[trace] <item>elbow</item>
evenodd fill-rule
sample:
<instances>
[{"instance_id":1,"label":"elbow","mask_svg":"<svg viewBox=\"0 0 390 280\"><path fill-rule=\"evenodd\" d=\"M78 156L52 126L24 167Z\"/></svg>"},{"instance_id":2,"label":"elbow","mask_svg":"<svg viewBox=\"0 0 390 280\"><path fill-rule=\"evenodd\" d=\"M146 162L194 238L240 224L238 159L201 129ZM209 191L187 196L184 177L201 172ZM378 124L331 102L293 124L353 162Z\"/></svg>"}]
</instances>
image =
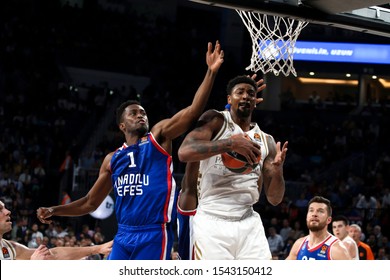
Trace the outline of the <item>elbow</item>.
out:
<instances>
[{"instance_id":1,"label":"elbow","mask_svg":"<svg viewBox=\"0 0 390 280\"><path fill-rule=\"evenodd\" d=\"M268 198L269 203L273 206L275 206L279 205L282 201L283 197L279 198L273 197L269 197L271 198Z\"/></svg>"},{"instance_id":2,"label":"elbow","mask_svg":"<svg viewBox=\"0 0 390 280\"><path fill-rule=\"evenodd\" d=\"M188 152L185 151L185 147L183 150L183 148L179 148L178 153L178 157L181 162L188 162L190 157L188 153Z\"/></svg>"},{"instance_id":3,"label":"elbow","mask_svg":"<svg viewBox=\"0 0 390 280\"><path fill-rule=\"evenodd\" d=\"M280 192L273 194L268 194L267 197L268 202L273 206L277 206L278 205L283 201L284 195L284 191L280 191Z\"/></svg>"}]
</instances>

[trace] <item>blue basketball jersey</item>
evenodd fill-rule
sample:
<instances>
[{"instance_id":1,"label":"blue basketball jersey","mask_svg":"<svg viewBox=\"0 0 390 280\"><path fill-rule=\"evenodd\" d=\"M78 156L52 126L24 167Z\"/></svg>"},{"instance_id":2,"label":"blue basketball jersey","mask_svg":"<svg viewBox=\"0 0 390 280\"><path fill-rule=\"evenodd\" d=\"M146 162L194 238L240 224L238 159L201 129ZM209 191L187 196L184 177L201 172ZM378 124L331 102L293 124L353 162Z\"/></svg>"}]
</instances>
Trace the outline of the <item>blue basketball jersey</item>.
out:
<instances>
[{"instance_id":1,"label":"blue basketball jersey","mask_svg":"<svg viewBox=\"0 0 390 280\"><path fill-rule=\"evenodd\" d=\"M309 248L308 241L309 243L309 236L306 237L302 243L297 256L297 260L330 260L332 259L330 254L331 246L336 242L340 240L336 237L330 234L324 241L312 248Z\"/></svg>"},{"instance_id":2,"label":"blue basketball jersey","mask_svg":"<svg viewBox=\"0 0 390 280\"><path fill-rule=\"evenodd\" d=\"M172 158L156 141L152 134L148 133L146 136L141 138L136 144L129 146L126 143L114 153L111 162L112 182L115 194L115 208L118 224L129 226L139 226L168 223L176 218L176 208L175 206L177 193L176 186L172 173L173 171Z\"/></svg>"}]
</instances>

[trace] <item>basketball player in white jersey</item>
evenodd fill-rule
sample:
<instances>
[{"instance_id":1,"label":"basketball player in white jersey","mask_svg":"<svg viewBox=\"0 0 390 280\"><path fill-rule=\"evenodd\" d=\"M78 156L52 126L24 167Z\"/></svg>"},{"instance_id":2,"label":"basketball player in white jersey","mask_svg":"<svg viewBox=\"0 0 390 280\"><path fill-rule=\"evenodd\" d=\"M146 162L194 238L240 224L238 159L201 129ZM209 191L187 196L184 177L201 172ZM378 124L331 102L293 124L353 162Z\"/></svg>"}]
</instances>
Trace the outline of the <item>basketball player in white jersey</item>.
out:
<instances>
[{"instance_id":1,"label":"basketball player in white jersey","mask_svg":"<svg viewBox=\"0 0 390 280\"><path fill-rule=\"evenodd\" d=\"M349 220L344 216L340 215L332 218L332 230L334 235L342 241L348 250L349 253L353 261L354 260L359 260L359 252L358 247L355 241L349 235Z\"/></svg>"},{"instance_id":2,"label":"basketball player in white jersey","mask_svg":"<svg viewBox=\"0 0 390 280\"><path fill-rule=\"evenodd\" d=\"M179 159L184 162L191 162L200 161L200 189L197 211L193 221L193 231L195 254L195 259L264 259L268 260L272 258L262 222L258 213L254 211L252 206L259 200L259 196L263 187L268 200L272 205L278 205L284 196L285 186L283 174L283 165L287 150L287 141L282 148L280 142L276 143L271 135L267 134L260 130L259 126L251 121L252 113L256 106L259 83L252 78L245 76L237 76L228 83L227 90L227 99L230 106L230 111L223 111L209 110L200 117L197 127L187 135L179 149ZM220 154L231 151L244 155L249 164L254 164L261 155L261 159L257 167L247 174L238 174L226 168L222 162ZM249 136L252 141L247 140L244 135Z\"/></svg>"},{"instance_id":3,"label":"basketball player in white jersey","mask_svg":"<svg viewBox=\"0 0 390 280\"><path fill-rule=\"evenodd\" d=\"M112 245L112 241L99 245L84 247L57 247L49 249L45 245L40 245L37 249L33 248L29 248L24 245L14 241L4 239L2 235L12 230L11 212L7 209L2 201L0 201L0 243L1 249L0 256L0 260L27 260L31 259L44 260L78 260L93 254L100 254L107 255L110 253Z\"/></svg>"}]
</instances>

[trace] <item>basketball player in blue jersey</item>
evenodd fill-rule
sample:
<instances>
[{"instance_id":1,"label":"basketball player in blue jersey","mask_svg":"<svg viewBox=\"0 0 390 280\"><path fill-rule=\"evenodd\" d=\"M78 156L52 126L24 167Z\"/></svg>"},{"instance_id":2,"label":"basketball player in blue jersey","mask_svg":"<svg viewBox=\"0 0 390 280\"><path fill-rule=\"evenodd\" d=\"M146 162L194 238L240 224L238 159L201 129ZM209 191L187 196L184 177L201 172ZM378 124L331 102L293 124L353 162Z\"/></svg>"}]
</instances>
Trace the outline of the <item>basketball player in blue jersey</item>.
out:
<instances>
[{"instance_id":1,"label":"basketball player in blue jersey","mask_svg":"<svg viewBox=\"0 0 390 280\"><path fill-rule=\"evenodd\" d=\"M50 223L50 216L78 216L88 214L96 209L114 187L115 199L115 211L118 224L118 231L114 239L114 244L109 259L130 260L156 260L169 259L173 244L174 234L172 227L172 222L176 222L176 210L177 194L176 185L172 175L172 140L180 136L189 129L202 113L205 107L218 71L224 60L224 53L217 40L214 50L212 44L208 43L206 58L208 67L205 77L196 94L191 105L180 111L171 118L160 121L149 130L148 117L143 107L137 101L129 101L121 104L117 110L117 122L120 130L124 133L126 141L117 151L108 154L101 165L98 178L87 195L69 204L64 205L38 209L37 215L41 222Z\"/></svg>"},{"instance_id":2,"label":"basketball player in blue jersey","mask_svg":"<svg viewBox=\"0 0 390 280\"><path fill-rule=\"evenodd\" d=\"M200 161L200 179L197 212L193 219L194 254L196 259L212 260L233 259L260 259L270 260L272 257L259 214L253 210L253 206L258 200L263 187L268 200L273 205L279 204L284 196L285 186L283 174L283 165L287 151L287 141L282 148L280 142L276 143L271 135L267 134L260 130L259 126L251 121L252 114L258 101L257 96L259 85L254 79L247 76L238 76L228 82L227 91L227 100L230 105L230 110L221 111L209 110L200 117L197 127L188 134L179 149L179 159L184 162L191 162ZM234 173L225 167L220 154L233 151L244 156L251 165L257 162L257 157L262 156L259 165L247 174ZM248 136L252 141L247 140L244 135Z\"/></svg>"},{"instance_id":3,"label":"basketball player in blue jersey","mask_svg":"<svg viewBox=\"0 0 390 280\"><path fill-rule=\"evenodd\" d=\"M352 260L345 245L336 237L328 232L328 226L332 220L332 210L330 200L320 196L315 196L308 202L308 211L306 219L307 226L309 230L309 235L298 239L294 244L287 259L288 260Z\"/></svg>"}]
</instances>

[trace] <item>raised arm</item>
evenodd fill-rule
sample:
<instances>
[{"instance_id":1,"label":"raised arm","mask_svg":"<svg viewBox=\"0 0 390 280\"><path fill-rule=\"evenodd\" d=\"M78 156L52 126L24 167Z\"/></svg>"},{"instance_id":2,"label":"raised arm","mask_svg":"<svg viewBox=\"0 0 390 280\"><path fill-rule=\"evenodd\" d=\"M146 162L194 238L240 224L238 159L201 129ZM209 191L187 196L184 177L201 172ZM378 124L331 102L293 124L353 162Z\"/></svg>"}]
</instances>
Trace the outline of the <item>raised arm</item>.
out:
<instances>
[{"instance_id":1,"label":"raised arm","mask_svg":"<svg viewBox=\"0 0 390 280\"><path fill-rule=\"evenodd\" d=\"M191 105L175 114L172 118L163 120L155 125L150 131L156 136L171 140L176 138L186 132L195 121L197 120L204 110L210 94L218 71L224 60L224 53L221 49L220 43L217 40L213 51L213 45L209 41L206 56L206 61L208 68L205 76L194 97Z\"/></svg>"},{"instance_id":2,"label":"raised arm","mask_svg":"<svg viewBox=\"0 0 390 280\"><path fill-rule=\"evenodd\" d=\"M83 197L77 200L65 205L60 205L49 207L40 207L37 211L37 216L40 221L47 224L52 222L51 217L54 216L80 216L85 215L97 209L112 189L110 166L110 161L112 157L112 152L105 157L100 169L98 178L88 193Z\"/></svg>"},{"instance_id":3,"label":"raised arm","mask_svg":"<svg viewBox=\"0 0 390 280\"><path fill-rule=\"evenodd\" d=\"M272 136L268 136L267 138L269 150L269 155L265 158L263 166L263 171L264 190L268 201L274 206L279 204L282 200L284 196L285 190L285 184L283 172L283 166L287 152L287 148L288 142L284 143L281 150L281 142L275 143L275 142Z\"/></svg>"}]
</instances>

